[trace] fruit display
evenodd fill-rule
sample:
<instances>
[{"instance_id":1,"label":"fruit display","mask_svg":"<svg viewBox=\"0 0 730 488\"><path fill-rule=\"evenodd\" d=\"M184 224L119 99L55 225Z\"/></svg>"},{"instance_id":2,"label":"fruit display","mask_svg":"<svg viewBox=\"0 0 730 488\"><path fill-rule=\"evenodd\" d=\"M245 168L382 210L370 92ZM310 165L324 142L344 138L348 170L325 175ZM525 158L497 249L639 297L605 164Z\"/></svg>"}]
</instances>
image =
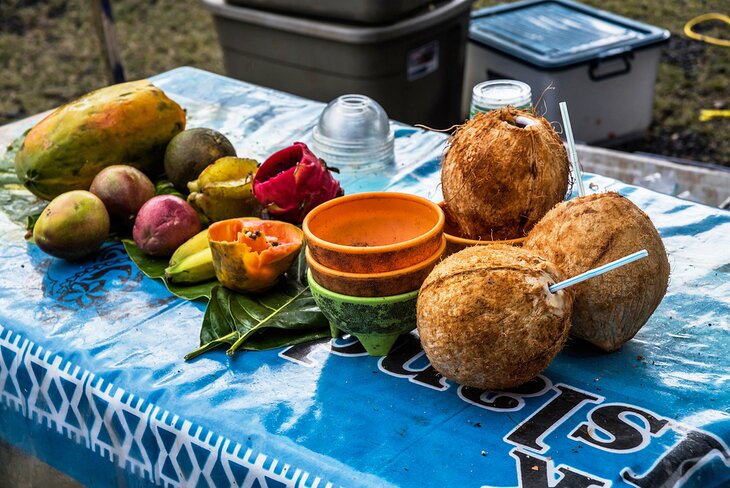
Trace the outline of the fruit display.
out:
<instances>
[{"instance_id":1,"label":"fruit display","mask_svg":"<svg viewBox=\"0 0 730 488\"><path fill-rule=\"evenodd\" d=\"M514 246L494 245L469 247L450 256L436 266L421 287L417 304L417 325L423 348L432 365L444 376L464 385L487 389L508 389L521 385L543 371L560 350L568 336L573 299L572 291L568 289L550 293L549 285L562 280L564 276L557 266L535 253Z\"/></svg>"},{"instance_id":2,"label":"fruit display","mask_svg":"<svg viewBox=\"0 0 730 488\"><path fill-rule=\"evenodd\" d=\"M213 263L217 279L227 288L244 293L259 293L270 289L289 267L297 256L303 245L303 231L290 223L267 220L231 219L212 224L208 231L208 238L213 257Z\"/></svg>"},{"instance_id":3,"label":"fruit display","mask_svg":"<svg viewBox=\"0 0 730 488\"><path fill-rule=\"evenodd\" d=\"M106 87L92 92L55 110L30 130L15 158L16 173L21 182L36 196L49 200L65 192L73 190L88 190L94 177L105 167L120 164L132 165L153 177L162 173L162 158L169 140L185 128L186 117L182 108L146 79Z\"/></svg>"},{"instance_id":4,"label":"fruit display","mask_svg":"<svg viewBox=\"0 0 730 488\"><path fill-rule=\"evenodd\" d=\"M236 156L235 149L229 140L220 132L207 128L192 128L179 133L169 142L164 154L164 167L166 175L179 192L187 193L187 182L197 179L203 170L218 159L228 156Z\"/></svg>"},{"instance_id":5,"label":"fruit display","mask_svg":"<svg viewBox=\"0 0 730 488\"><path fill-rule=\"evenodd\" d=\"M317 158L304 143L296 142L291 146L274 153L261 166L254 177L253 186L254 196L260 203L266 213L274 218L297 224L301 223L308 212L320 204L345 194L339 183L332 175L333 168L328 168L324 161Z\"/></svg>"},{"instance_id":6,"label":"fruit display","mask_svg":"<svg viewBox=\"0 0 730 488\"><path fill-rule=\"evenodd\" d=\"M29 132L15 159L17 172L24 184L39 197L55 197L36 222L33 235L40 249L53 256L75 261L93 254L110 235L110 222L123 239L130 231L134 240L123 243L130 256L150 276L163 279L169 290L188 299L209 299L200 346L190 358L225 343L235 352L259 327L295 330L285 341L321 336L324 325L333 337L344 331L358 338L369 354L387 355L400 335L417 327L426 356L442 375L466 386L489 389L515 388L544 370L562 347L569 333L612 352L635 335L661 302L667 287L669 266L661 238L648 217L629 200L611 192L563 201L569 185L569 162L565 148L551 124L532 113L508 107L475 116L450 136L444 153L441 178L444 200L440 205L417 196L392 192L369 192L346 197L335 173L301 141L274 152L260 165L253 159L237 157L235 148L221 132L206 128L185 129L185 112L147 80L106 87L58 109ZM649 259L565 290L551 289L552 285L642 249L649 250ZM235 312L257 306L283 314L271 320L257 313L242 319ZM296 317L290 329L285 323L290 312ZM225 322L231 330L215 327Z\"/></svg>"},{"instance_id":7,"label":"fruit display","mask_svg":"<svg viewBox=\"0 0 730 488\"><path fill-rule=\"evenodd\" d=\"M509 107L477 115L458 129L450 138L443 158L441 179L446 212L458 228L460 237L479 240L503 240L521 238L556 204L563 200L568 189L569 162L566 151L559 136L548 121L529 112Z\"/></svg>"},{"instance_id":8,"label":"fruit display","mask_svg":"<svg viewBox=\"0 0 730 488\"><path fill-rule=\"evenodd\" d=\"M151 256L171 256L178 247L201 230L201 224L196 212L185 200L173 195L159 195L147 201L138 212L133 229L134 242L142 251Z\"/></svg>"},{"instance_id":9,"label":"fruit display","mask_svg":"<svg viewBox=\"0 0 730 488\"><path fill-rule=\"evenodd\" d=\"M123 228L130 227L133 223L138 211L146 201L155 196L155 186L147 176L139 170L133 167L125 165L115 165L105 168L96 175L91 184L89 191L100 198L108 212L112 223Z\"/></svg>"},{"instance_id":10,"label":"fruit display","mask_svg":"<svg viewBox=\"0 0 730 488\"><path fill-rule=\"evenodd\" d=\"M107 238L109 234L110 224L109 216L103 203L95 194L82 190L76 190L60 195L53 199L43 211L34 226L33 235L35 242L41 250L50 255L68 260L78 260L84 258L98 250Z\"/></svg>"},{"instance_id":11,"label":"fruit display","mask_svg":"<svg viewBox=\"0 0 730 488\"><path fill-rule=\"evenodd\" d=\"M260 214L260 207L257 201L253 196L252 187L253 177L257 170L258 164L255 160L232 157L224 157L217 160L202 171L198 178L187 183L190 193L187 200L199 213L204 221L209 223L233 218Z\"/></svg>"},{"instance_id":12,"label":"fruit display","mask_svg":"<svg viewBox=\"0 0 730 488\"><path fill-rule=\"evenodd\" d=\"M649 217L628 199L614 192L578 197L559 204L548 213L527 236L523 247L548 258L568 276L574 276L639 250L646 249L649 253L647 258L625 267L576 285L571 334L587 341L606 351L615 351L633 337L647 321L662 300L668 285L670 270L668 258L660 236Z\"/></svg>"}]
</instances>

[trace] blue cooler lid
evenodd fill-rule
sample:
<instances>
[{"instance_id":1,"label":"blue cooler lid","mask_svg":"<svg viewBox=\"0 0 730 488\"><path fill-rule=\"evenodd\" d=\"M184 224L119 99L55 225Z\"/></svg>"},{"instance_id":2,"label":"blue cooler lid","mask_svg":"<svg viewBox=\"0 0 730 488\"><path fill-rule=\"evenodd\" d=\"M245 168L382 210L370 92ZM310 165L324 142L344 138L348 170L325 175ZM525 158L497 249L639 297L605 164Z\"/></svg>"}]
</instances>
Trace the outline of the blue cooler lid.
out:
<instances>
[{"instance_id":1,"label":"blue cooler lid","mask_svg":"<svg viewBox=\"0 0 730 488\"><path fill-rule=\"evenodd\" d=\"M642 23L568 0L526 0L519 2L482 9L472 13L469 32L470 40L500 51L542 68L561 68L595 59L617 55L667 40L671 36L668 30Z\"/></svg>"}]
</instances>

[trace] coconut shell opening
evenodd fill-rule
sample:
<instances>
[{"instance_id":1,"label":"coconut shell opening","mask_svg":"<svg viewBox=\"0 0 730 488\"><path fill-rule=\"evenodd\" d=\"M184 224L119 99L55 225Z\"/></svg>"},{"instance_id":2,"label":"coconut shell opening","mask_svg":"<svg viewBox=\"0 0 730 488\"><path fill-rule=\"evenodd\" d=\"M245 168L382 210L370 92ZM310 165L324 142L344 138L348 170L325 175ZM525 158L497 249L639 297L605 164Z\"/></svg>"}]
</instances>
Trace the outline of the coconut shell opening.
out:
<instances>
[{"instance_id":1,"label":"coconut shell opening","mask_svg":"<svg viewBox=\"0 0 730 488\"><path fill-rule=\"evenodd\" d=\"M563 200L568 190L570 167L566 151L559 136L548 120L509 106L483 114L479 114L459 128L450 138L442 161L442 185L444 198L463 237L479 240L504 240L524 237L529 231L554 205Z\"/></svg>"}]
</instances>

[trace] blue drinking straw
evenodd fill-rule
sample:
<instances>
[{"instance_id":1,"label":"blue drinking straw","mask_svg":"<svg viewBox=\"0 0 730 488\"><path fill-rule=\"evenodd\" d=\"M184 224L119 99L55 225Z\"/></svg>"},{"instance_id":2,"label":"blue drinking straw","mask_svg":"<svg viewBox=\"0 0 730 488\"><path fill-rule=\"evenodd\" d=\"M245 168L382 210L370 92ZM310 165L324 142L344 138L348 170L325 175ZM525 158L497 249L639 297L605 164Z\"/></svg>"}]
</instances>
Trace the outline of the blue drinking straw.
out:
<instances>
[{"instance_id":1,"label":"blue drinking straw","mask_svg":"<svg viewBox=\"0 0 730 488\"><path fill-rule=\"evenodd\" d=\"M565 129L566 137L569 148L568 155L573 168L575 178L578 184L579 196L585 196L585 190L583 185L582 174L579 166L577 154L566 102L560 102L559 105Z\"/></svg>"},{"instance_id":2,"label":"blue drinking straw","mask_svg":"<svg viewBox=\"0 0 730 488\"><path fill-rule=\"evenodd\" d=\"M642 250L596 268L585 272L556 284L549 287L549 292L554 293L560 290L598 276L602 274L648 256L648 251L644 249Z\"/></svg>"}]
</instances>

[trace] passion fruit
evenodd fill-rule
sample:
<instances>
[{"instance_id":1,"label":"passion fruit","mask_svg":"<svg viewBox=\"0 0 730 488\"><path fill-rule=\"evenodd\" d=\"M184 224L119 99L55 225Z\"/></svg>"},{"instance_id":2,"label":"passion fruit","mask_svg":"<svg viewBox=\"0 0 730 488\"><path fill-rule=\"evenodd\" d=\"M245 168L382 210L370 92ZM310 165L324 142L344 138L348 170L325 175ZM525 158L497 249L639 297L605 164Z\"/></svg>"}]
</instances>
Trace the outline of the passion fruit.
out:
<instances>
[{"instance_id":1,"label":"passion fruit","mask_svg":"<svg viewBox=\"0 0 730 488\"><path fill-rule=\"evenodd\" d=\"M228 156L236 156L235 149L229 140L220 132L207 128L195 128L181 131L169 142L165 152L164 161L165 172L177 190L183 193L188 193L187 183L197 179L204 169L220 158Z\"/></svg>"},{"instance_id":2,"label":"passion fruit","mask_svg":"<svg viewBox=\"0 0 730 488\"><path fill-rule=\"evenodd\" d=\"M123 228L128 228L133 224L135 216L145 202L155 196L155 186L146 175L136 168L125 165L112 165L99 172L92 182L89 191L99 197L105 205L112 223Z\"/></svg>"},{"instance_id":3,"label":"passion fruit","mask_svg":"<svg viewBox=\"0 0 730 488\"><path fill-rule=\"evenodd\" d=\"M133 229L133 238L138 248L148 255L160 257L171 256L177 248L201 230L201 223L195 210L182 198L172 195L159 195L147 201L138 212Z\"/></svg>"}]
</instances>

